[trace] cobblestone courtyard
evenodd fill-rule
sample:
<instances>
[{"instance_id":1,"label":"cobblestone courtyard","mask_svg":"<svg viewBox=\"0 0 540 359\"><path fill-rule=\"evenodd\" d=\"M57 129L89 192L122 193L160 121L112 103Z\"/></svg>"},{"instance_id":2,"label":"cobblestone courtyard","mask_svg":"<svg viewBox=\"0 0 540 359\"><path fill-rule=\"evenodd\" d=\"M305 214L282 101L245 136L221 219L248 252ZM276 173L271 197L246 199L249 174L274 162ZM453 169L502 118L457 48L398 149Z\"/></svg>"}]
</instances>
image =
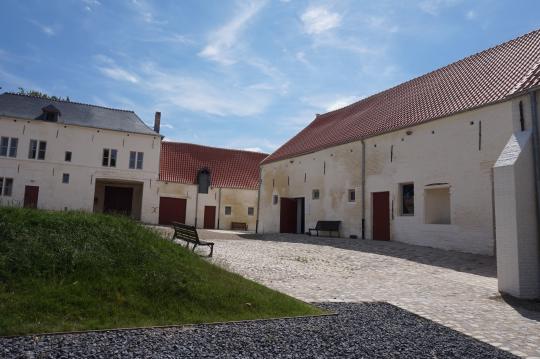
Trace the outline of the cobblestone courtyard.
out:
<instances>
[{"instance_id":1,"label":"cobblestone courtyard","mask_svg":"<svg viewBox=\"0 0 540 359\"><path fill-rule=\"evenodd\" d=\"M540 357L540 312L509 304L500 297L497 290L495 259L490 257L446 251L391 242L382 242L329 238L320 238L301 235L265 235L235 234L213 231L201 231L201 237L214 240L216 244L213 261L217 264L270 287L309 302L342 301L346 302L383 301L397 306L520 356L529 357Z\"/></svg>"}]
</instances>

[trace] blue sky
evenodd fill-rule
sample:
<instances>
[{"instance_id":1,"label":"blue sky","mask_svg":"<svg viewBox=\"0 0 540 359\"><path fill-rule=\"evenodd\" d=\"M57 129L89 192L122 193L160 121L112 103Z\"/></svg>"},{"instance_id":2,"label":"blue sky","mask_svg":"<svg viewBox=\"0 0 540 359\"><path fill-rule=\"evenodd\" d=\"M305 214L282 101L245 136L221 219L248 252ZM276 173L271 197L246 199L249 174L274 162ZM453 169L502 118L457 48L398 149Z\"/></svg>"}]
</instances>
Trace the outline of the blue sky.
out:
<instances>
[{"instance_id":1,"label":"blue sky","mask_svg":"<svg viewBox=\"0 0 540 359\"><path fill-rule=\"evenodd\" d=\"M436 0L370 1L352 0L318 1L289 0L203 1L95 0L33 1L3 0L0 5L0 85L3 91L16 91L19 86L61 96L69 96L71 100L133 110L147 123L152 124L154 110L162 111L162 132L167 139L232 148L273 151L309 123L316 114L340 107L499 43L540 28L540 1L469 0Z\"/></svg>"}]
</instances>

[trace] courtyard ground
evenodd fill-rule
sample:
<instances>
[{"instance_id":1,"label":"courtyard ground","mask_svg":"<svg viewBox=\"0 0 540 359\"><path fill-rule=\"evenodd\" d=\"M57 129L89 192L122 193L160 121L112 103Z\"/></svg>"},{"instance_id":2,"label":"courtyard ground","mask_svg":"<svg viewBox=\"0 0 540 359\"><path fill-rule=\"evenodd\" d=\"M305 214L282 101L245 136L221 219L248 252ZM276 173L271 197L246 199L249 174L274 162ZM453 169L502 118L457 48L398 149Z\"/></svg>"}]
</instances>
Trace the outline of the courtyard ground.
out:
<instances>
[{"instance_id":1,"label":"courtyard ground","mask_svg":"<svg viewBox=\"0 0 540 359\"><path fill-rule=\"evenodd\" d=\"M213 261L229 270L300 299L311 302L386 302L517 355L525 357L540 357L540 315L538 304L516 303L505 300L497 292L496 266L494 257L475 255L391 242L350 239L322 238L299 235L280 234L266 235L219 233L211 231L202 231L200 237L213 240L216 244Z\"/></svg>"}]
</instances>

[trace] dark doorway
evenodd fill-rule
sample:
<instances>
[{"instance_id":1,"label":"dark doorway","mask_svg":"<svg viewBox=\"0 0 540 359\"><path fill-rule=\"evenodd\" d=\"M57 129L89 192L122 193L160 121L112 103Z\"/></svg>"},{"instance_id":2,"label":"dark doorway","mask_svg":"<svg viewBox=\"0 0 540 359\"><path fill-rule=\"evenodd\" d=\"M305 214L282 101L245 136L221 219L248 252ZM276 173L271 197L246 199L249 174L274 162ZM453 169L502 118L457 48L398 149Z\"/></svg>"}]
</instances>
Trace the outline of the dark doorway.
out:
<instances>
[{"instance_id":1,"label":"dark doorway","mask_svg":"<svg viewBox=\"0 0 540 359\"><path fill-rule=\"evenodd\" d=\"M296 199L292 198L284 198L282 197L280 201L280 233L297 233L297 203Z\"/></svg>"},{"instance_id":2,"label":"dark doorway","mask_svg":"<svg viewBox=\"0 0 540 359\"><path fill-rule=\"evenodd\" d=\"M214 206L205 206L204 211L204 224L203 228L206 229L215 229L215 225L216 207Z\"/></svg>"},{"instance_id":3,"label":"dark doorway","mask_svg":"<svg viewBox=\"0 0 540 359\"><path fill-rule=\"evenodd\" d=\"M131 215L132 210L133 188L129 187L125 187L105 186L105 193L103 211L105 213L113 213L122 214L127 216Z\"/></svg>"},{"instance_id":4,"label":"dark doorway","mask_svg":"<svg viewBox=\"0 0 540 359\"><path fill-rule=\"evenodd\" d=\"M390 241L390 215L389 196L389 192L378 192L372 193L373 207L373 239L375 240Z\"/></svg>"},{"instance_id":5,"label":"dark doorway","mask_svg":"<svg viewBox=\"0 0 540 359\"><path fill-rule=\"evenodd\" d=\"M37 208L39 193L39 187L37 186L25 186L24 200L23 204L25 209L26 208Z\"/></svg>"},{"instance_id":6,"label":"dark doorway","mask_svg":"<svg viewBox=\"0 0 540 359\"><path fill-rule=\"evenodd\" d=\"M187 203L186 199L165 197L160 197L159 214L159 224L164 225L171 225L173 221L185 224L186 214L186 209Z\"/></svg>"},{"instance_id":7,"label":"dark doorway","mask_svg":"<svg viewBox=\"0 0 540 359\"><path fill-rule=\"evenodd\" d=\"M297 212L297 228L296 233L301 233L299 234L305 233L305 200L302 196L302 198L296 198Z\"/></svg>"}]
</instances>

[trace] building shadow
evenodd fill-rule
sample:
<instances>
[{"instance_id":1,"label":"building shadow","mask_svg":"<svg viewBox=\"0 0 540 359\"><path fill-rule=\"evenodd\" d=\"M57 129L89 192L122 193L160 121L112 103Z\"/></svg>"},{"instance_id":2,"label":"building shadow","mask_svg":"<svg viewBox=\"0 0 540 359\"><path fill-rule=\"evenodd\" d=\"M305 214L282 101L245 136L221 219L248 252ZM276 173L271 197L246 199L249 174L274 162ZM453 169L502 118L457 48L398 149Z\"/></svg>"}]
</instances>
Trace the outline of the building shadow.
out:
<instances>
[{"instance_id":1,"label":"building shadow","mask_svg":"<svg viewBox=\"0 0 540 359\"><path fill-rule=\"evenodd\" d=\"M391 241L378 241L357 239L318 237L301 234L256 234L250 233L230 236L226 239L247 239L259 241L295 243L307 244L321 246L327 246L336 248L399 258L419 263L487 277L496 278L496 262L495 257L482 255L472 254L408 244Z\"/></svg>"}]
</instances>

